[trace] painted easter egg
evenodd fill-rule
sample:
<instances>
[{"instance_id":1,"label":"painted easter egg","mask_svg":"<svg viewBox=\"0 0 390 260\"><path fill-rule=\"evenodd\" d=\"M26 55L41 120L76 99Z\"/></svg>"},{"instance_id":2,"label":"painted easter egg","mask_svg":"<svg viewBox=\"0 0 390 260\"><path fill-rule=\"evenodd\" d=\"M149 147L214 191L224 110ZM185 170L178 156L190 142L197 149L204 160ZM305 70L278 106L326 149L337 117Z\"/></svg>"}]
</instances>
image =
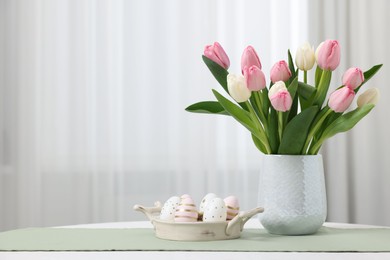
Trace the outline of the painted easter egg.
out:
<instances>
[{"instance_id":1,"label":"painted easter egg","mask_svg":"<svg viewBox=\"0 0 390 260\"><path fill-rule=\"evenodd\" d=\"M180 198L177 196L172 196L174 197L170 197L164 204L161 210L160 215L160 219L163 220L170 221L174 221L175 214L176 210L179 205L180 201Z\"/></svg>"},{"instance_id":2,"label":"painted easter egg","mask_svg":"<svg viewBox=\"0 0 390 260\"><path fill-rule=\"evenodd\" d=\"M205 208L208 202L209 202L213 199L217 197L217 195L213 193L208 193L202 200L199 207L199 213L202 214L203 214Z\"/></svg>"},{"instance_id":3,"label":"painted easter egg","mask_svg":"<svg viewBox=\"0 0 390 260\"><path fill-rule=\"evenodd\" d=\"M208 202L204 210L203 217L203 221L206 222L217 222L226 221L227 215L227 211L225 203L221 198L214 198Z\"/></svg>"},{"instance_id":4,"label":"painted easter egg","mask_svg":"<svg viewBox=\"0 0 390 260\"><path fill-rule=\"evenodd\" d=\"M224 200L227 210L227 220L230 220L234 218L239 212L239 204L238 199L234 196L229 196L224 199Z\"/></svg>"},{"instance_id":5,"label":"painted easter egg","mask_svg":"<svg viewBox=\"0 0 390 260\"><path fill-rule=\"evenodd\" d=\"M182 198L176 210L175 215L175 219L174 217L175 222L196 222L198 218L198 212L196 208L195 204L191 197L184 197L186 198Z\"/></svg>"}]
</instances>

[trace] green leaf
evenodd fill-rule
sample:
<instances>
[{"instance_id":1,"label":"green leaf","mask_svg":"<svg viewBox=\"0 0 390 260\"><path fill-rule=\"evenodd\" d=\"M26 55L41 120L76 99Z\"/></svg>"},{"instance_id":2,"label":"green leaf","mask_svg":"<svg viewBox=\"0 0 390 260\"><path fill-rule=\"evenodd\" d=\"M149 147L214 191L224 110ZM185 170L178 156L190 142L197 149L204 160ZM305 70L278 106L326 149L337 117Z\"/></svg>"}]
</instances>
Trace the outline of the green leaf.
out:
<instances>
[{"instance_id":1,"label":"green leaf","mask_svg":"<svg viewBox=\"0 0 390 260\"><path fill-rule=\"evenodd\" d=\"M299 81L298 84L298 92L299 96L303 98L304 100L308 101L316 92L316 88L308 84Z\"/></svg>"},{"instance_id":2,"label":"green leaf","mask_svg":"<svg viewBox=\"0 0 390 260\"><path fill-rule=\"evenodd\" d=\"M297 91L298 85L298 77L295 77L288 87L287 88L292 98L292 100L295 96Z\"/></svg>"},{"instance_id":3,"label":"green leaf","mask_svg":"<svg viewBox=\"0 0 390 260\"><path fill-rule=\"evenodd\" d=\"M338 118L343 114L341 113L337 113L333 111L332 111L324 121L322 126L317 133L314 138L316 141L319 140L322 135L322 134L326 128ZM329 108L327 105L326 108Z\"/></svg>"},{"instance_id":4,"label":"green leaf","mask_svg":"<svg viewBox=\"0 0 390 260\"><path fill-rule=\"evenodd\" d=\"M292 74L291 78L290 76L290 82L291 80L291 79L295 79L295 78L297 75L297 70L296 72L294 64L290 50L288 48L288 62L289 68Z\"/></svg>"},{"instance_id":5,"label":"green leaf","mask_svg":"<svg viewBox=\"0 0 390 260\"><path fill-rule=\"evenodd\" d=\"M289 154L296 155L300 154L303 148L312 122L318 111L318 106L313 106L308 108L300 113L289 122L286 127L279 147L278 154Z\"/></svg>"},{"instance_id":6,"label":"green leaf","mask_svg":"<svg viewBox=\"0 0 390 260\"><path fill-rule=\"evenodd\" d=\"M315 87L319 87L317 86L319 85L323 70L318 66L316 67L315 76Z\"/></svg>"},{"instance_id":7,"label":"green leaf","mask_svg":"<svg viewBox=\"0 0 390 260\"><path fill-rule=\"evenodd\" d=\"M229 93L227 85L227 76L229 73L228 71L210 59L203 55L202 54L202 58L205 63L215 78L220 84L229 95ZM239 103L239 104L243 109L247 110L247 109L244 103Z\"/></svg>"},{"instance_id":8,"label":"green leaf","mask_svg":"<svg viewBox=\"0 0 390 260\"><path fill-rule=\"evenodd\" d=\"M310 106L310 102L311 100L310 98L314 97L315 94L317 90L316 89L316 88L308 84L299 81L298 84L298 94L301 107L302 110L304 110Z\"/></svg>"},{"instance_id":9,"label":"green leaf","mask_svg":"<svg viewBox=\"0 0 390 260\"><path fill-rule=\"evenodd\" d=\"M321 118L326 114L328 114L329 109L330 110L329 106L324 107L323 109L321 109L319 113L318 112L314 120L313 121L313 125L316 125L321 119L323 120L325 120Z\"/></svg>"},{"instance_id":10,"label":"green leaf","mask_svg":"<svg viewBox=\"0 0 390 260\"><path fill-rule=\"evenodd\" d=\"M267 128L266 123L267 125L267 119L263 112L262 107L260 93L257 91L253 91L249 100L252 107L256 114L256 115L260 120L263 127L263 129L265 129ZM245 106L244 109L249 109L248 106Z\"/></svg>"},{"instance_id":11,"label":"green leaf","mask_svg":"<svg viewBox=\"0 0 390 260\"><path fill-rule=\"evenodd\" d=\"M332 123L344 113L337 113L333 111L324 122L324 130Z\"/></svg>"},{"instance_id":12,"label":"green leaf","mask_svg":"<svg viewBox=\"0 0 390 260\"><path fill-rule=\"evenodd\" d=\"M327 139L339 133L348 131L354 127L357 123L373 109L375 105L373 104L365 104L365 105L343 115L339 116L323 131L322 135L316 143L314 143L310 149L309 154L317 154L323 143Z\"/></svg>"},{"instance_id":13,"label":"green leaf","mask_svg":"<svg viewBox=\"0 0 390 260\"><path fill-rule=\"evenodd\" d=\"M267 154L267 151L265 147L262 143L257 137L252 134L251 133L252 139L255 145L262 153Z\"/></svg>"},{"instance_id":14,"label":"green leaf","mask_svg":"<svg viewBox=\"0 0 390 260\"><path fill-rule=\"evenodd\" d=\"M325 127L324 126L324 121L330 116L335 113L334 111L329 108L329 106L325 106L320 112L318 112L316 116L312 122L304 147L302 151L303 154L307 154L310 150L309 144L310 145L314 143L314 141L318 141L319 132L321 132L322 133Z\"/></svg>"},{"instance_id":15,"label":"green leaf","mask_svg":"<svg viewBox=\"0 0 390 260\"><path fill-rule=\"evenodd\" d=\"M296 94L298 87L298 77L295 77L288 87L288 90L290 94L293 101L292 105L290 109L286 114L285 112L285 117L284 122L289 122L292 118L296 116L298 107L298 99Z\"/></svg>"},{"instance_id":16,"label":"green leaf","mask_svg":"<svg viewBox=\"0 0 390 260\"><path fill-rule=\"evenodd\" d=\"M253 121L252 121L249 113L245 110L234 104L234 103L227 99L217 91L213 89L213 92L218 101L228 113L246 128L253 134L262 141L264 141L260 139L262 138L260 134L259 130L257 130L255 125Z\"/></svg>"},{"instance_id":17,"label":"green leaf","mask_svg":"<svg viewBox=\"0 0 390 260\"><path fill-rule=\"evenodd\" d=\"M373 109L375 105L373 104L365 104L365 105L354 110L341 116L340 116L329 125L324 131L321 137L322 142L326 139L331 137L337 134L338 133L345 132L351 129L365 116Z\"/></svg>"},{"instance_id":18,"label":"green leaf","mask_svg":"<svg viewBox=\"0 0 390 260\"><path fill-rule=\"evenodd\" d=\"M249 100L257 116L261 119L260 112L258 107L258 103L256 101L255 92L252 92L251 96L250 96Z\"/></svg>"},{"instance_id":19,"label":"green leaf","mask_svg":"<svg viewBox=\"0 0 390 260\"><path fill-rule=\"evenodd\" d=\"M270 101L268 95L268 90L269 89L265 88L261 91L260 96L260 100L261 98L263 112L266 118L267 117L268 117L270 106L271 106Z\"/></svg>"},{"instance_id":20,"label":"green leaf","mask_svg":"<svg viewBox=\"0 0 390 260\"><path fill-rule=\"evenodd\" d=\"M325 70L322 72L321 79L317 88L317 90L314 97L313 105L316 105L320 107L321 108L325 100L329 87L331 79L332 73L332 71Z\"/></svg>"},{"instance_id":21,"label":"green leaf","mask_svg":"<svg viewBox=\"0 0 390 260\"><path fill-rule=\"evenodd\" d=\"M364 83L365 82L367 81L376 74L383 65L384 64L379 64L372 67L372 68L362 74L364 74L365 81L364 79Z\"/></svg>"},{"instance_id":22,"label":"green leaf","mask_svg":"<svg viewBox=\"0 0 390 260\"><path fill-rule=\"evenodd\" d=\"M297 114L298 110L298 97L300 96L296 95L294 96L296 97L294 97L292 105L289 111L288 110L287 122L291 121Z\"/></svg>"},{"instance_id":23,"label":"green leaf","mask_svg":"<svg viewBox=\"0 0 390 260\"><path fill-rule=\"evenodd\" d=\"M272 155L273 154L276 154L278 150L279 145L278 128L278 121L277 114L276 110L272 107L271 106L270 112L268 118L268 137L271 150Z\"/></svg>"},{"instance_id":24,"label":"green leaf","mask_svg":"<svg viewBox=\"0 0 390 260\"><path fill-rule=\"evenodd\" d=\"M219 102L215 101L202 101L204 102L199 102L191 105L186 108L185 110L189 112L197 113L214 114L226 115L230 115L230 114L226 112Z\"/></svg>"},{"instance_id":25,"label":"green leaf","mask_svg":"<svg viewBox=\"0 0 390 260\"><path fill-rule=\"evenodd\" d=\"M203 55L202 54L202 58L204 62L207 66L215 78L225 90L228 94L227 81L227 76L229 73L228 71L210 59Z\"/></svg>"},{"instance_id":26,"label":"green leaf","mask_svg":"<svg viewBox=\"0 0 390 260\"><path fill-rule=\"evenodd\" d=\"M362 86L370 79L376 74L383 65L384 64L379 64L372 67L372 68L367 71L363 73L364 77L364 81L359 87L355 89L355 93L357 93Z\"/></svg>"}]
</instances>

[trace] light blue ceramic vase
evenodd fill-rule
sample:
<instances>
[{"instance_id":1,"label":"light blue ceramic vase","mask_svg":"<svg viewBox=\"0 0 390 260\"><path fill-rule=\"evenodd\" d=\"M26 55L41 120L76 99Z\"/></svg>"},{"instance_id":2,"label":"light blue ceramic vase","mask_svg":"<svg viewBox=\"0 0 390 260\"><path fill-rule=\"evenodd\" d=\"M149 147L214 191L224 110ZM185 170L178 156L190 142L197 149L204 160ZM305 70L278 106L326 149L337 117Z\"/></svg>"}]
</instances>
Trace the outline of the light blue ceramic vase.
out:
<instances>
[{"instance_id":1,"label":"light blue ceramic vase","mask_svg":"<svg viewBox=\"0 0 390 260\"><path fill-rule=\"evenodd\" d=\"M327 213L326 195L322 155L264 155L262 159L262 165L259 180L259 198L258 205L264 207L264 213L259 214L259 220L264 227L269 233L283 235L300 235L313 234L322 226L325 221Z\"/></svg>"}]
</instances>

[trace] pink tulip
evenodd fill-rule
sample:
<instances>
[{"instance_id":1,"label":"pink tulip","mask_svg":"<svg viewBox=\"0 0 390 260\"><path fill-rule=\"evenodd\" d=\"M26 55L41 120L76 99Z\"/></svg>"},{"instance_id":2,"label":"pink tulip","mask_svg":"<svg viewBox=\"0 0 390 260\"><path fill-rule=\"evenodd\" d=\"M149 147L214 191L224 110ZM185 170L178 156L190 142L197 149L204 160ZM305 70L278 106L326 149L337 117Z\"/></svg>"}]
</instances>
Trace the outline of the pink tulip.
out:
<instances>
[{"instance_id":1,"label":"pink tulip","mask_svg":"<svg viewBox=\"0 0 390 260\"><path fill-rule=\"evenodd\" d=\"M226 53L222 47L218 42L214 42L214 44L212 45L206 45L204 49L204 56L205 56L218 64L227 70L230 66L230 62L229 58Z\"/></svg>"},{"instance_id":2,"label":"pink tulip","mask_svg":"<svg viewBox=\"0 0 390 260\"><path fill-rule=\"evenodd\" d=\"M261 71L262 67L262 66L259 58L255 50L252 46L247 46L244 50L244 51L241 58L241 69L243 74L244 72L245 67L257 66Z\"/></svg>"},{"instance_id":3,"label":"pink tulip","mask_svg":"<svg viewBox=\"0 0 390 260\"><path fill-rule=\"evenodd\" d=\"M283 112L289 111L292 105L292 99L290 93L286 90L285 90L277 92L273 97L272 95L271 100L270 98L271 103L275 110Z\"/></svg>"},{"instance_id":4,"label":"pink tulip","mask_svg":"<svg viewBox=\"0 0 390 260\"><path fill-rule=\"evenodd\" d=\"M270 77L272 82L282 81L286 81L290 78L292 74L287 64L287 63L283 60L274 64L274 65L271 69L271 75Z\"/></svg>"},{"instance_id":5,"label":"pink tulip","mask_svg":"<svg viewBox=\"0 0 390 260\"><path fill-rule=\"evenodd\" d=\"M343 74L342 79L342 84L345 86L347 86L352 89L356 89L358 87L362 84L364 80L364 76L362 70L359 68L350 68Z\"/></svg>"},{"instance_id":6,"label":"pink tulip","mask_svg":"<svg viewBox=\"0 0 390 260\"><path fill-rule=\"evenodd\" d=\"M334 111L338 113L342 113L343 112L349 107L353 100L355 96L355 92L351 89L348 87L342 87L331 94L329 99L328 106Z\"/></svg>"},{"instance_id":7,"label":"pink tulip","mask_svg":"<svg viewBox=\"0 0 390 260\"><path fill-rule=\"evenodd\" d=\"M256 66L254 65L250 67L245 67L243 72L246 82L248 88L252 91L260 91L260 90L265 88L266 86L266 81L264 73Z\"/></svg>"},{"instance_id":8,"label":"pink tulip","mask_svg":"<svg viewBox=\"0 0 390 260\"><path fill-rule=\"evenodd\" d=\"M282 81L277 81L270 89L268 95L272 105L275 110L284 112L290 110L290 109L292 105L292 98L286 87L284 82Z\"/></svg>"},{"instance_id":9,"label":"pink tulip","mask_svg":"<svg viewBox=\"0 0 390 260\"><path fill-rule=\"evenodd\" d=\"M318 66L324 70L328 70L332 71L336 69L338 66L340 62L340 48L339 44L337 40L326 40L320 45L318 50L316 51L317 53L317 62Z\"/></svg>"}]
</instances>

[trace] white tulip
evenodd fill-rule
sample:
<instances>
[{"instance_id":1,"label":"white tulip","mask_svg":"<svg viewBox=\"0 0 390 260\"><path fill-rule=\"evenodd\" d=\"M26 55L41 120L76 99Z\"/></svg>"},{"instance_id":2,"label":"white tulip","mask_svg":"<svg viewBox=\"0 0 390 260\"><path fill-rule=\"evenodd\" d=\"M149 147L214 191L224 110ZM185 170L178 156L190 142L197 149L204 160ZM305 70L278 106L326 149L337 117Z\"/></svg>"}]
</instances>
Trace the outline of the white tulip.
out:
<instances>
[{"instance_id":1,"label":"white tulip","mask_svg":"<svg viewBox=\"0 0 390 260\"><path fill-rule=\"evenodd\" d=\"M285 83L282 81L278 81L274 83L270 89L268 95L270 99L275 94L280 91L285 90L287 90Z\"/></svg>"},{"instance_id":2,"label":"white tulip","mask_svg":"<svg viewBox=\"0 0 390 260\"><path fill-rule=\"evenodd\" d=\"M324 43L325 42L321 42L317 48L315 52L315 60L318 61L318 55L319 51Z\"/></svg>"},{"instance_id":3,"label":"white tulip","mask_svg":"<svg viewBox=\"0 0 390 260\"><path fill-rule=\"evenodd\" d=\"M239 103L247 101L250 97L251 96L251 92L247 87L245 78L242 75L228 74L227 79L228 90L231 97Z\"/></svg>"},{"instance_id":4,"label":"white tulip","mask_svg":"<svg viewBox=\"0 0 390 260\"><path fill-rule=\"evenodd\" d=\"M315 57L314 48L307 42L306 42L300 46L297 50L295 60L295 62L297 66L300 70L307 71L313 68L316 59Z\"/></svg>"},{"instance_id":5,"label":"white tulip","mask_svg":"<svg viewBox=\"0 0 390 260\"><path fill-rule=\"evenodd\" d=\"M369 89L364 92L358 97L357 102L358 107L361 107L366 104L372 104L376 105L379 99L379 90L376 88L372 88L370 89Z\"/></svg>"}]
</instances>

